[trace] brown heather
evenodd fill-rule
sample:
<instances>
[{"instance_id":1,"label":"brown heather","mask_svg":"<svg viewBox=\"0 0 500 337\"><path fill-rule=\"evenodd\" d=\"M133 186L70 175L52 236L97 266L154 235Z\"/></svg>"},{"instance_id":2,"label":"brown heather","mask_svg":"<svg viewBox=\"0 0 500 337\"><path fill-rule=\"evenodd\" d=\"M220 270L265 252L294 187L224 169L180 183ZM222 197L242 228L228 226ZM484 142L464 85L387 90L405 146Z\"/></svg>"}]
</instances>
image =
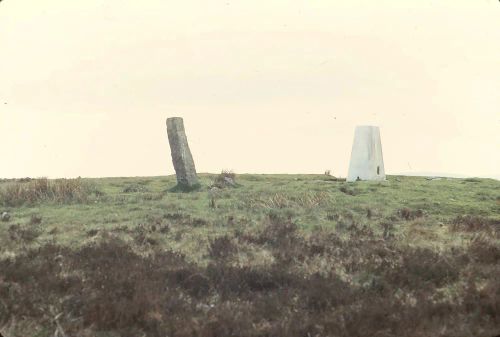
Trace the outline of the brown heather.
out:
<instances>
[{"instance_id":1,"label":"brown heather","mask_svg":"<svg viewBox=\"0 0 500 337\"><path fill-rule=\"evenodd\" d=\"M273 219L259 233L236 233L234 237L224 236L211 241L209 250L210 260L206 266L191 264L182 254L160 250L146 256L136 254L128 244L113 235L104 235L100 242L74 250L50 244L26 251L17 257L1 260L0 315L5 322L17 317L28 318L49 336L54 312L61 313L59 321L69 336L86 336L90 331L116 333L121 336L288 336L493 336L500 328L500 285L497 281L500 276L498 258L485 259L484 252L473 245L467 250L439 254L424 248L401 247L379 238L367 228L350 227L350 239L342 239L336 233L325 230L314 231L307 239L300 235L294 223L282 223ZM261 266L234 266L231 261L238 249L238 242L250 242L270 250L276 262ZM355 284L332 271L307 273L297 268L301 263L319 256L333 262L338 270L345 270L365 280ZM472 261L477 259L488 266L491 276L480 286L466 276L475 267ZM456 293L449 299L440 298L440 289L449 284L456 284Z\"/></svg>"}]
</instances>

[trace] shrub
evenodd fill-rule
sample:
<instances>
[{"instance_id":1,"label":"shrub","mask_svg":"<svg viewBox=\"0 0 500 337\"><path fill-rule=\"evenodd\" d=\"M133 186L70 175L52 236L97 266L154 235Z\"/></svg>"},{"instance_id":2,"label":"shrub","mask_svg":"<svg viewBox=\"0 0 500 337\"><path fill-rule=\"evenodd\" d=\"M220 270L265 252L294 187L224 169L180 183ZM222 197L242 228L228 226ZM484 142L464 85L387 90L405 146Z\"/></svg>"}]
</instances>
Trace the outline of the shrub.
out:
<instances>
[{"instance_id":1,"label":"shrub","mask_svg":"<svg viewBox=\"0 0 500 337\"><path fill-rule=\"evenodd\" d=\"M209 256L216 260L221 260L225 261L232 257L237 251L237 247L232 241L230 237L226 235L226 236L219 237L210 241L209 248Z\"/></svg>"},{"instance_id":2,"label":"shrub","mask_svg":"<svg viewBox=\"0 0 500 337\"><path fill-rule=\"evenodd\" d=\"M37 239L41 234L42 230L39 226L14 224L8 228L8 233L11 240L16 241L21 241L25 243L30 243Z\"/></svg>"},{"instance_id":3,"label":"shrub","mask_svg":"<svg viewBox=\"0 0 500 337\"><path fill-rule=\"evenodd\" d=\"M406 207L399 210L398 211L398 215L403 219L407 220L411 220L422 217L423 217L424 214L422 209L413 210Z\"/></svg>"},{"instance_id":4,"label":"shrub","mask_svg":"<svg viewBox=\"0 0 500 337\"><path fill-rule=\"evenodd\" d=\"M456 231L460 231L476 233L477 232L485 232L491 235L496 236L500 235L500 220L492 219L480 216L464 215L466 216L457 216L452 222L451 230Z\"/></svg>"},{"instance_id":5,"label":"shrub","mask_svg":"<svg viewBox=\"0 0 500 337\"><path fill-rule=\"evenodd\" d=\"M481 263L490 264L496 264L500 263L500 245L484 236L484 235L479 234L472 238L469 248L469 255L474 258L477 262Z\"/></svg>"},{"instance_id":6,"label":"shrub","mask_svg":"<svg viewBox=\"0 0 500 337\"><path fill-rule=\"evenodd\" d=\"M37 215L32 215L30 219L30 225L38 225L42 223L42 217Z\"/></svg>"}]
</instances>

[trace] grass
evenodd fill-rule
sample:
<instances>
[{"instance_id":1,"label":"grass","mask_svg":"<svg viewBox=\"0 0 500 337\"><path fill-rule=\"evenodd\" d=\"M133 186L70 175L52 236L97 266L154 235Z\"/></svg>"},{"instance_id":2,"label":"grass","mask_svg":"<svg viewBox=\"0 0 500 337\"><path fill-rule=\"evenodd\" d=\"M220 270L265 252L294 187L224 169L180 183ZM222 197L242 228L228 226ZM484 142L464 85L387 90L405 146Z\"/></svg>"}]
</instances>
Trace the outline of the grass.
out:
<instances>
[{"instance_id":1,"label":"grass","mask_svg":"<svg viewBox=\"0 0 500 337\"><path fill-rule=\"evenodd\" d=\"M23 179L20 181L12 183L6 183L0 191L0 203L6 206L21 206L25 204L31 205L36 203L49 201L57 203L80 203L88 201L92 195L99 197L102 193L93 185L80 179L59 179L52 182L46 178L39 179Z\"/></svg>"},{"instance_id":2,"label":"grass","mask_svg":"<svg viewBox=\"0 0 500 337\"><path fill-rule=\"evenodd\" d=\"M500 333L500 188L500 182L488 179L453 179L429 180L417 177L389 176L387 181L347 183L327 175L235 175L229 171L218 174L200 174L200 188L187 194L171 190L176 184L175 176L168 177L0 181L0 211L10 212L10 222L0 222L0 331L5 337L24 336L53 336L56 329L62 329L70 336L277 336L493 336ZM223 176L238 182L226 187Z\"/></svg>"}]
</instances>

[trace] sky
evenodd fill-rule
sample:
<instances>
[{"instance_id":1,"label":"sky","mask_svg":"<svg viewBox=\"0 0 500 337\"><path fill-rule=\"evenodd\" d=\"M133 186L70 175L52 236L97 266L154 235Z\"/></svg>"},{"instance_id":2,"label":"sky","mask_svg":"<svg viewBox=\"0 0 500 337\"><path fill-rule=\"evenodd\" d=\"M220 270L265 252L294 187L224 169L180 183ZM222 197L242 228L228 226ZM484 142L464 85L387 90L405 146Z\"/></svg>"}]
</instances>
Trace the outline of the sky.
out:
<instances>
[{"instance_id":1,"label":"sky","mask_svg":"<svg viewBox=\"0 0 500 337\"><path fill-rule=\"evenodd\" d=\"M167 117L183 117L189 143L198 172L220 172L223 168L238 173L322 173L327 169L335 176L346 177L355 127L359 124L380 126L386 173L440 172L476 176L500 177L500 2L496 0L378 0L253 0L182 0L94 0L78 1L56 0L3 0L0 6L0 177L70 177L153 176L174 174L165 122Z\"/></svg>"}]
</instances>

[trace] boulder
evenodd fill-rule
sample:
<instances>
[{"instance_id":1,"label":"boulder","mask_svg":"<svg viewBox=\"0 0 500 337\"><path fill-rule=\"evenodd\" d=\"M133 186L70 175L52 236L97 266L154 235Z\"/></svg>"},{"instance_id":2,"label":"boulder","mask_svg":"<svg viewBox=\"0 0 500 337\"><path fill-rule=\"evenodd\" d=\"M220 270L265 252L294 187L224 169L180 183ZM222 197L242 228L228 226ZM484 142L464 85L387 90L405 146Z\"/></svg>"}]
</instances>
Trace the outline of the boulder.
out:
<instances>
[{"instance_id":1,"label":"boulder","mask_svg":"<svg viewBox=\"0 0 500 337\"><path fill-rule=\"evenodd\" d=\"M9 213L7 212L3 212L0 217L1 221L6 222L8 222L9 221L11 217Z\"/></svg>"}]
</instances>

